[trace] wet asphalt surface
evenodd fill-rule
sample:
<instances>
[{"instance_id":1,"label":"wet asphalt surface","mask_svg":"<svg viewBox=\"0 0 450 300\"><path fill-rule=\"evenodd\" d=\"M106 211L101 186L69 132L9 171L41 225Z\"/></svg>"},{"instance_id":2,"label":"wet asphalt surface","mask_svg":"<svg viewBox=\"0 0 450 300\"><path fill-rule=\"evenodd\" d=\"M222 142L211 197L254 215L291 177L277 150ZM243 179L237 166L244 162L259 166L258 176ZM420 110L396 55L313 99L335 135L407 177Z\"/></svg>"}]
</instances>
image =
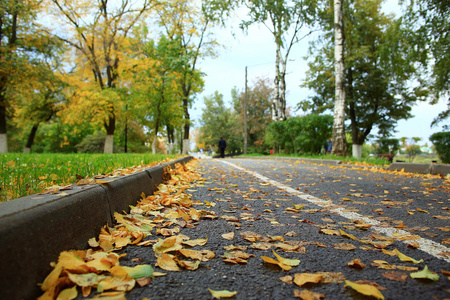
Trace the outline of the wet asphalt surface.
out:
<instances>
[{"instance_id":1,"label":"wet asphalt surface","mask_svg":"<svg viewBox=\"0 0 450 300\"><path fill-rule=\"evenodd\" d=\"M212 250L217 256L209 261L201 263L196 271L183 270L179 272L166 271L156 267L155 271L167 273L164 277L153 278L150 284L144 287L136 287L127 294L127 299L213 299L208 289L236 291L237 295L232 299L295 299L293 291L306 289L295 284L282 282L279 277L299 273L340 272L350 281L365 280L372 281L385 288L382 293L386 299L450 299L450 280L440 272L450 270L450 263L432 256L420 250L407 247L405 242L396 241L385 249L392 250L396 248L403 254L424 262L417 265L401 261L395 256L389 256L374 248L370 250L361 249L365 244L344 237L319 233L319 229L341 229L361 239L375 233L372 229L365 230L357 229L352 221L308 202L218 160L201 160L198 169L206 181L194 184L188 191L192 194L192 200L213 203L210 207L195 205L194 208L213 211L220 217L213 220L201 220L195 228L182 228L180 233L188 236L192 239L208 238L206 245L191 248L197 250ZM298 163L280 160L224 159L233 164L260 174L302 192L327 201L381 222L386 226L397 226L404 222L404 230L442 244L449 238L450 186L444 179L400 175L357 169ZM250 230L264 236L281 236L287 241L301 245L300 252L286 252L276 248L260 250L249 247L243 251L256 257L247 258L248 264L232 264L223 262L224 247L232 244L236 246L251 246L252 242L245 240L240 233ZM408 275L406 281L400 282L387 279L382 274L392 270L383 270L371 265L373 260L383 260L396 265L422 268L426 265L440 276L439 281L418 280L409 277L409 271L393 270ZM326 299L376 299L361 295L340 283L320 283L306 286L308 290L324 294ZM156 259L151 247L128 246L121 251L127 254L121 261L121 265L156 264ZM274 257L272 249L285 258L301 260L300 264L288 271L264 262L260 256ZM346 263L357 257L367 266L362 269L349 268ZM338 243L352 244L357 248L351 251L334 249L333 245ZM285 208L294 208L293 203L305 206L298 212L289 212ZM233 240L224 239L221 234L235 232ZM225 217L236 217L238 221L228 221ZM132 259L141 259L137 263Z\"/></svg>"}]
</instances>

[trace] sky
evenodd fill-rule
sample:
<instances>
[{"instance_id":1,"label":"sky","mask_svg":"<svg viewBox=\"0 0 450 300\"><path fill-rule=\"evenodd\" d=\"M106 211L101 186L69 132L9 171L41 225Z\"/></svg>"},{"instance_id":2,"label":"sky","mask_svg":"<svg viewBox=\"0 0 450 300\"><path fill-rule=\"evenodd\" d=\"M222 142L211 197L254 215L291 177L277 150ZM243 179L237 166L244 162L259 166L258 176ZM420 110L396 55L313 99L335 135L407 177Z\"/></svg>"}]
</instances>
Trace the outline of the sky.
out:
<instances>
[{"instance_id":1,"label":"sky","mask_svg":"<svg viewBox=\"0 0 450 300\"><path fill-rule=\"evenodd\" d=\"M217 57L213 58L208 58L200 62L199 67L206 74L204 91L197 98L190 113L196 127L198 126L204 104L203 101L204 97L211 96L217 91L224 96L224 100L230 107L231 97L231 90L235 87L243 92L245 84L245 67L248 66L248 85L252 86L256 79L260 77L274 78L275 70L275 45L272 35L264 25L254 25L249 28L248 33L244 33L238 26L240 18L237 18L233 28L219 29L216 32L217 41L225 47L218 50ZM399 121L394 137L422 137L420 144L429 143L428 137L435 132L442 131L441 126L430 128L431 122L439 113L447 108L445 100L435 105L424 103L418 104L412 108L413 119ZM295 108L296 104L314 93L299 86L305 78L305 74L308 69L306 57L308 55L309 39L305 39L293 46L289 58L286 80L287 92L287 107ZM401 14L396 0L388 0L383 6L383 12L388 13ZM292 108L293 115L301 115L302 111L295 112Z\"/></svg>"}]
</instances>

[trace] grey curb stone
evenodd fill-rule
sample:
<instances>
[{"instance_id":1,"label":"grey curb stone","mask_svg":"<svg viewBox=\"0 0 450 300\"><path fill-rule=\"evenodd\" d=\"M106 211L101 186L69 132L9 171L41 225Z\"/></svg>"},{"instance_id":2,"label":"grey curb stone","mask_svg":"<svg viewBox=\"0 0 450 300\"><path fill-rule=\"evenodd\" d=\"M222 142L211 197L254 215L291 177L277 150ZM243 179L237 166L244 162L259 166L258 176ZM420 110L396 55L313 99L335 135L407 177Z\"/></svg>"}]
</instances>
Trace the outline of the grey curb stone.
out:
<instances>
[{"instance_id":1,"label":"grey curb stone","mask_svg":"<svg viewBox=\"0 0 450 300\"><path fill-rule=\"evenodd\" d=\"M93 237L97 237L102 227L107 224L114 224L114 212L129 211L129 205L136 205L142 194L149 195L153 194L155 187L161 183L164 166L171 165L172 167L177 163L184 164L191 160L190 156L178 159L170 163L156 166L137 173L113 179L105 179L108 183L86 186L73 186L71 190L62 191L59 195L33 195L8 201L0 204L0 298L9 300L22 299L35 299L43 293L36 283L41 283L52 269L49 263L57 260L60 251L75 249L84 249L88 247L87 241Z\"/></svg>"},{"instance_id":2,"label":"grey curb stone","mask_svg":"<svg viewBox=\"0 0 450 300\"><path fill-rule=\"evenodd\" d=\"M395 162L390 165L389 170L395 171L395 170L399 171L403 169L406 172L425 174L429 174L447 176L447 174L450 174L450 165L438 164L411 163L403 163Z\"/></svg>"}]
</instances>

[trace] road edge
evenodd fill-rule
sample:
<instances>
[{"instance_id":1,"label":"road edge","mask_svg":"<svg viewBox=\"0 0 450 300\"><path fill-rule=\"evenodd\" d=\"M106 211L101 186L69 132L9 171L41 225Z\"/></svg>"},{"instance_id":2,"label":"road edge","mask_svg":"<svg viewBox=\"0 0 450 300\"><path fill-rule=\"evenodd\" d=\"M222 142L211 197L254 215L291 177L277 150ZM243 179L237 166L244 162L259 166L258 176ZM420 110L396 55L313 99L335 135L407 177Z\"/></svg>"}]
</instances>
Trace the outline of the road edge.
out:
<instances>
[{"instance_id":1,"label":"road edge","mask_svg":"<svg viewBox=\"0 0 450 300\"><path fill-rule=\"evenodd\" d=\"M88 249L87 241L93 237L97 237L102 227L107 224L114 224L114 212L129 211L129 206L137 204L143 192L147 196L153 194L156 186L162 182L164 170L167 166L174 167L176 163L185 164L194 158L190 156L186 156L167 163L163 163L123 177L105 179L105 183L86 186L75 186L71 189L55 195L32 195L0 203L0 288L3 299L36 299L42 292L36 283L41 283L52 269L49 262L56 261L61 251L75 249Z\"/></svg>"}]
</instances>

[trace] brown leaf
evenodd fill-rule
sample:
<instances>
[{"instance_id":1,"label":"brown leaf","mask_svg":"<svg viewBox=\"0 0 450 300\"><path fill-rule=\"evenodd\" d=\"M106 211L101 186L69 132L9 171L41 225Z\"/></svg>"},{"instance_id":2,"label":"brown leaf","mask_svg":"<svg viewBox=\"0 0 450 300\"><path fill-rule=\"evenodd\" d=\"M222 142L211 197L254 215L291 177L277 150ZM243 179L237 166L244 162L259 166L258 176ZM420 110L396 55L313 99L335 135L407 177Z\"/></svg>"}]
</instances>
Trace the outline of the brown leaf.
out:
<instances>
[{"instance_id":1,"label":"brown leaf","mask_svg":"<svg viewBox=\"0 0 450 300\"><path fill-rule=\"evenodd\" d=\"M279 279L284 282L290 284L293 282L293 277L289 275L281 277Z\"/></svg>"},{"instance_id":2,"label":"brown leaf","mask_svg":"<svg viewBox=\"0 0 450 300\"><path fill-rule=\"evenodd\" d=\"M402 281L406 281L408 277L408 275L397 271L390 271L383 273L382 276L390 280L404 282Z\"/></svg>"},{"instance_id":3,"label":"brown leaf","mask_svg":"<svg viewBox=\"0 0 450 300\"><path fill-rule=\"evenodd\" d=\"M294 276L294 283L300 287L307 284L314 284L318 283L322 280L323 276L324 275L319 274L309 273L296 273Z\"/></svg>"},{"instance_id":4,"label":"brown leaf","mask_svg":"<svg viewBox=\"0 0 450 300\"><path fill-rule=\"evenodd\" d=\"M223 238L228 240L232 240L234 237L234 232L228 232L230 233L222 234L222 236Z\"/></svg>"},{"instance_id":5,"label":"brown leaf","mask_svg":"<svg viewBox=\"0 0 450 300\"><path fill-rule=\"evenodd\" d=\"M358 257L357 259L353 259L352 261L347 263L348 266L352 268L361 269L365 267L365 264L361 262L361 261Z\"/></svg>"},{"instance_id":6,"label":"brown leaf","mask_svg":"<svg viewBox=\"0 0 450 300\"><path fill-rule=\"evenodd\" d=\"M344 243L336 243L338 244L333 244L333 248L341 250L345 250L350 251L356 249L356 246L352 245L354 244Z\"/></svg>"},{"instance_id":7,"label":"brown leaf","mask_svg":"<svg viewBox=\"0 0 450 300\"><path fill-rule=\"evenodd\" d=\"M254 249L263 250L267 250L271 248L272 246L272 244L265 242L263 243L253 243L250 247Z\"/></svg>"},{"instance_id":8,"label":"brown leaf","mask_svg":"<svg viewBox=\"0 0 450 300\"><path fill-rule=\"evenodd\" d=\"M235 250L247 250L248 246L235 246L232 244L233 245L224 246L224 250L230 251Z\"/></svg>"},{"instance_id":9,"label":"brown leaf","mask_svg":"<svg viewBox=\"0 0 450 300\"><path fill-rule=\"evenodd\" d=\"M294 296L303 300L316 300L325 299L325 295L320 293L312 292L308 290L304 289L305 290L299 290L295 289L294 292Z\"/></svg>"},{"instance_id":10,"label":"brown leaf","mask_svg":"<svg viewBox=\"0 0 450 300\"><path fill-rule=\"evenodd\" d=\"M344 275L340 272L317 272L316 274L322 275L322 278L321 283L343 283L345 280L346 279Z\"/></svg>"},{"instance_id":11,"label":"brown leaf","mask_svg":"<svg viewBox=\"0 0 450 300\"><path fill-rule=\"evenodd\" d=\"M289 231L291 232L287 232L285 235L285 236L294 237L298 236L298 234L294 231Z\"/></svg>"}]
</instances>

